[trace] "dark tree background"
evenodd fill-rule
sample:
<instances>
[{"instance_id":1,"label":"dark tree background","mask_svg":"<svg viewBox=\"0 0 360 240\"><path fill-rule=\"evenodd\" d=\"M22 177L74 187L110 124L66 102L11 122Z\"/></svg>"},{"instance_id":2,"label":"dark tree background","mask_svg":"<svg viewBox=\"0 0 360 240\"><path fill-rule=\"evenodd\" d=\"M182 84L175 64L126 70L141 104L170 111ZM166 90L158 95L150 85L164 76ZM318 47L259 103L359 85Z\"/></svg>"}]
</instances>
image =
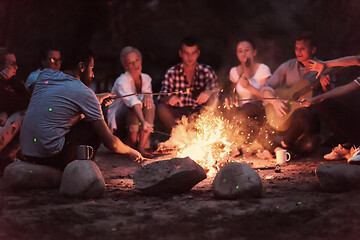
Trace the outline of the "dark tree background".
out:
<instances>
[{"instance_id":1,"label":"dark tree background","mask_svg":"<svg viewBox=\"0 0 360 240\"><path fill-rule=\"evenodd\" d=\"M304 31L313 31L319 39L318 58L327 59L360 53L360 16L360 2L356 0L303 0L299 1L277 0L123 0L0 0L0 46L6 46L16 52L20 68L17 76L23 79L37 67L38 53L42 47L48 45L57 46L64 51L71 51L72 47L81 44L90 48L97 54L94 87L97 91L108 91L117 76L123 71L119 59L119 53L124 46L131 45L137 47L143 54L143 71L152 76L154 91L158 91L164 74L168 68L179 61L177 51L180 41L184 36L193 35L200 39L201 55L199 61L211 65L216 71L221 83L226 83L229 69L236 64L235 45L239 39L249 37L256 40L258 47L258 59L268 65L274 71L279 64L294 56L293 49L295 34ZM349 79L358 73L358 68L348 74Z\"/></svg>"}]
</instances>

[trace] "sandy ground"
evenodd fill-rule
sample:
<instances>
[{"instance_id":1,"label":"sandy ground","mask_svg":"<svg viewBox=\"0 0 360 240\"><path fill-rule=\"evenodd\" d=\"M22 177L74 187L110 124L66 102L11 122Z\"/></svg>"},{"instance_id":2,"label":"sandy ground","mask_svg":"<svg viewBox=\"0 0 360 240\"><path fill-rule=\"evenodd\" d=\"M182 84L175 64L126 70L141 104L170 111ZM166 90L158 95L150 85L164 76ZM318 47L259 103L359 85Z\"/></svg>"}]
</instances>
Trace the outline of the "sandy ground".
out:
<instances>
[{"instance_id":1,"label":"sandy ground","mask_svg":"<svg viewBox=\"0 0 360 240\"><path fill-rule=\"evenodd\" d=\"M284 166L281 173L275 173L273 169L257 170L263 182L263 194L261 198L232 200L219 200L214 198L211 189L213 178L208 178L198 184L188 193L180 195L154 197L144 196L134 188L132 178L135 171L140 168L139 164L131 162L123 156L111 153L102 147L98 154L96 161L103 173L107 184L106 192L102 198L86 200L69 198L58 193L58 189L35 190L20 192L15 192L7 189L3 179L0 179L0 240L37 239L163 239L175 240L180 239L320 239L360 239L360 190L338 194L322 192L315 175L315 170L318 165L324 163L321 157L293 160ZM275 161L265 161L252 157L245 160L236 159L255 168L275 165ZM158 159L166 159L170 156L164 156Z\"/></svg>"}]
</instances>

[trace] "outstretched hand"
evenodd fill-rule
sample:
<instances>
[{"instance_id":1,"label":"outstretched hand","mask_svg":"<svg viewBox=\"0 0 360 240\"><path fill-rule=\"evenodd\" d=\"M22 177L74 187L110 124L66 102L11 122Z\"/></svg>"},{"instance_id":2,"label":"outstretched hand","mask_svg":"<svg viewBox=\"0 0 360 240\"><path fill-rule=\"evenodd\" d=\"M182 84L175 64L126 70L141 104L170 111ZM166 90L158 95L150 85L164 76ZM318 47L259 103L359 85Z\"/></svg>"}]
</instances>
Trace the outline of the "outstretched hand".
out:
<instances>
[{"instance_id":1,"label":"outstretched hand","mask_svg":"<svg viewBox=\"0 0 360 240\"><path fill-rule=\"evenodd\" d=\"M116 97L116 95L111 93L102 93L100 94L96 94L96 95L98 99L100 104L104 104L106 106L110 105L113 101L114 103L114 99L111 98Z\"/></svg>"},{"instance_id":2,"label":"outstretched hand","mask_svg":"<svg viewBox=\"0 0 360 240\"><path fill-rule=\"evenodd\" d=\"M320 99L317 97L313 97L311 98L302 99L300 103L300 104L305 107L309 107L314 104L322 101L324 99Z\"/></svg>"},{"instance_id":3,"label":"outstretched hand","mask_svg":"<svg viewBox=\"0 0 360 240\"><path fill-rule=\"evenodd\" d=\"M136 150L131 148L128 154L130 156L131 160L133 160L135 162L139 162L143 161L143 156Z\"/></svg>"},{"instance_id":4,"label":"outstretched hand","mask_svg":"<svg viewBox=\"0 0 360 240\"><path fill-rule=\"evenodd\" d=\"M312 102L311 98L307 98L309 99L305 99L301 100L300 104L304 107L309 107L313 104L313 100Z\"/></svg>"},{"instance_id":5,"label":"outstretched hand","mask_svg":"<svg viewBox=\"0 0 360 240\"><path fill-rule=\"evenodd\" d=\"M311 60L309 60L309 63L308 67L303 68L303 70L308 71L316 71L317 73L316 78L318 78L324 70L326 68L326 64L323 62Z\"/></svg>"}]
</instances>

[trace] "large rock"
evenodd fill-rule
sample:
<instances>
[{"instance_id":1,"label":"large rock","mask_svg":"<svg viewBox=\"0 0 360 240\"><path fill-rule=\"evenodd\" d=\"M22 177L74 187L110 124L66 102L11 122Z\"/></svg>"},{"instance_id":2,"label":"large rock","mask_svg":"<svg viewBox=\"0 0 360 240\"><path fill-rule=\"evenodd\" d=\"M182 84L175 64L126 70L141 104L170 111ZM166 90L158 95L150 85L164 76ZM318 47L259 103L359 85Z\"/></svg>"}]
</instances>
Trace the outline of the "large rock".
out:
<instances>
[{"instance_id":1,"label":"large rock","mask_svg":"<svg viewBox=\"0 0 360 240\"><path fill-rule=\"evenodd\" d=\"M257 197L261 196L262 192L262 184L261 179L257 172L253 169L245 164L237 163L230 163L220 169L215 178L213 182L213 190L214 194L217 198L226 199L231 199L251 197Z\"/></svg>"},{"instance_id":2,"label":"large rock","mask_svg":"<svg viewBox=\"0 0 360 240\"><path fill-rule=\"evenodd\" d=\"M5 168L4 173L4 178L7 182L10 187L16 189L22 189L47 188L54 188L59 187L61 180L62 172L58 169L47 166L35 164L30 163L21 161L17 161L10 164Z\"/></svg>"},{"instance_id":3,"label":"large rock","mask_svg":"<svg viewBox=\"0 0 360 240\"><path fill-rule=\"evenodd\" d=\"M323 164L319 165L316 171L316 175L319 181L321 186L325 191L330 192L343 192L348 191L355 188L360 188L360 166L344 164Z\"/></svg>"},{"instance_id":4,"label":"large rock","mask_svg":"<svg viewBox=\"0 0 360 240\"><path fill-rule=\"evenodd\" d=\"M67 165L63 173L60 188L61 193L72 197L89 198L94 198L102 196L105 190L105 182L102 173L98 167L93 161L89 160L75 160Z\"/></svg>"},{"instance_id":5,"label":"large rock","mask_svg":"<svg viewBox=\"0 0 360 240\"><path fill-rule=\"evenodd\" d=\"M184 158L175 158L168 160L159 161L151 163L138 170L134 175L133 180L136 188L141 190L145 194L151 195L168 194L179 194L187 192L194 186L201 181L206 178L206 174L203 168L195 162L188 157Z\"/></svg>"}]
</instances>

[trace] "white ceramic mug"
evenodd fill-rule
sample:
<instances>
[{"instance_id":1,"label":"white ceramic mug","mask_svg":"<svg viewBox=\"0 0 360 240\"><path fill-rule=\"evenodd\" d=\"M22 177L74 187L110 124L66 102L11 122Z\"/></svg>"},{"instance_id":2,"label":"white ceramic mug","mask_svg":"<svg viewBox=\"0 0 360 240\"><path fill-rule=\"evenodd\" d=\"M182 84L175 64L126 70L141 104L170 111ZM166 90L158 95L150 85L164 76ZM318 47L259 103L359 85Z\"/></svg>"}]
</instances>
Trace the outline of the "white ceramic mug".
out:
<instances>
[{"instance_id":1,"label":"white ceramic mug","mask_svg":"<svg viewBox=\"0 0 360 240\"><path fill-rule=\"evenodd\" d=\"M94 152L92 147L87 145L80 145L78 146L77 147L77 156L78 160L87 160L92 158L93 154L93 152Z\"/></svg>"},{"instance_id":2,"label":"white ceramic mug","mask_svg":"<svg viewBox=\"0 0 360 240\"><path fill-rule=\"evenodd\" d=\"M277 164L283 164L289 161L290 161L291 157L290 153L285 150L286 149L282 149L277 151L276 152L276 160Z\"/></svg>"}]
</instances>

